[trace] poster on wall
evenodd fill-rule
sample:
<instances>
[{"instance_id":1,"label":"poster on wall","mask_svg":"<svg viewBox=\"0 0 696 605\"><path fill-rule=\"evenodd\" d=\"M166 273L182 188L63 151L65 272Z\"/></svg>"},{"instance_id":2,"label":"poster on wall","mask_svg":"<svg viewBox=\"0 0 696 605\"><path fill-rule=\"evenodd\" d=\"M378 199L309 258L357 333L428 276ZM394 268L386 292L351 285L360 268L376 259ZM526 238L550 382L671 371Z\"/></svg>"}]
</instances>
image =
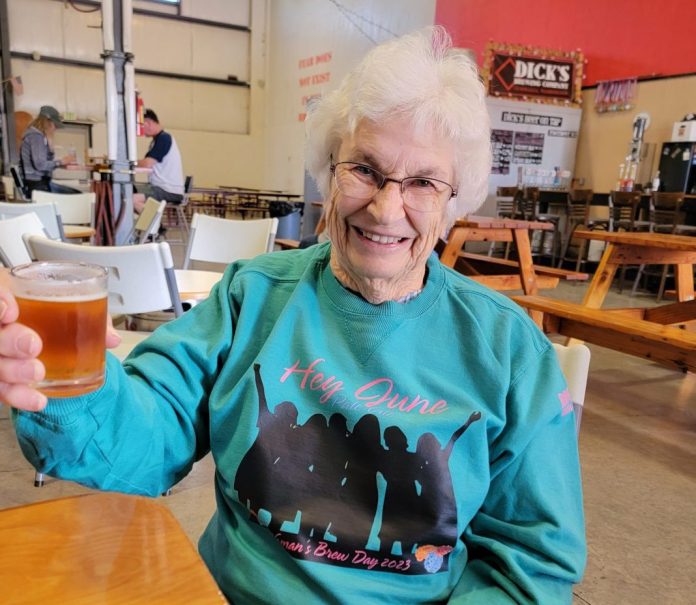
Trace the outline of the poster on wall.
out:
<instances>
[{"instance_id":1,"label":"poster on wall","mask_svg":"<svg viewBox=\"0 0 696 605\"><path fill-rule=\"evenodd\" d=\"M546 105L488 96L487 105L491 121L491 140L493 159L489 190L492 195L498 186L507 186L519 184L539 186L543 188L557 188L565 183L574 169L577 140L581 117L581 109L575 107ZM558 183L559 174L567 174L564 183Z\"/></svg>"},{"instance_id":2,"label":"poster on wall","mask_svg":"<svg viewBox=\"0 0 696 605\"><path fill-rule=\"evenodd\" d=\"M512 98L527 101L574 106L578 106L582 103L581 92L584 59L581 51L562 51L493 42L489 42L485 48L483 72L489 96Z\"/></svg>"}]
</instances>

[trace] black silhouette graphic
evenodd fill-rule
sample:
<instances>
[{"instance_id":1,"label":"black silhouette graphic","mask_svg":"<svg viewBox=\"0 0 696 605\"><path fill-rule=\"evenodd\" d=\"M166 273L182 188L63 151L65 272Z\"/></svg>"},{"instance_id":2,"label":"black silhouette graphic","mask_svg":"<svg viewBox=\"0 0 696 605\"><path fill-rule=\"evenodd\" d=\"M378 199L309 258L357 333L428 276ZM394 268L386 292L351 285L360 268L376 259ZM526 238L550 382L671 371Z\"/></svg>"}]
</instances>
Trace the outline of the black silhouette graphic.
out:
<instances>
[{"instance_id":1,"label":"black silhouette graphic","mask_svg":"<svg viewBox=\"0 0 696 605\"><path fill-rule=\"evenodd\" d=\"M389 570L413 574L433 572L422 565L403 564L405 560L420 561L422 557L412 557L418 548L435 547L446 553L455 545L457 537L456 503L449 466L449 459L454 445L472 423L482 418L480 412L472 413L466 423L454 432L443 448L433 433L424 433L419 438L414 451L410 451L406 436L398 426L388 426L382 431L377 416L365 413L350 430L344 415L335 412L329 418L318 412L299 426L296 406L287 400L269 410L259 364L254 364L259 409L257 422L258 436L240 463L234 483L239 499L256 519L282 541L303 546L288 549L291 555L338 565L359 565L353 559L366 556L401 560L402 566L393 565ZM447 569L447 565L438 563L437 569Z\"/></svg>"}]
</instances>

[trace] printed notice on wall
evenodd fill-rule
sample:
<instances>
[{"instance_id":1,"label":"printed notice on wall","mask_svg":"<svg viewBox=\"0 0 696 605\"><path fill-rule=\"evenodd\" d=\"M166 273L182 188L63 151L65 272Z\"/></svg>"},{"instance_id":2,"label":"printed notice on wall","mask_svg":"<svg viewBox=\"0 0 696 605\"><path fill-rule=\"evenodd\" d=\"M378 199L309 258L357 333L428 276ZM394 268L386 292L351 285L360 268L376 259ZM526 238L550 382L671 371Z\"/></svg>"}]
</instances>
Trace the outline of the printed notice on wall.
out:
<instances>
[{"instance_id":1,"label":"printed notice on wall","mask_svg":"<svg viewBox=\"0 0 696 605\"><path fill-rule=\"evenodd\" d=\"M493 197L497 187L517 185L522 177L522 184L540 184L525 181L527 174L535 174L534 179L538 181L542 179L553 181L554 176L559 171L572 171L575 164L575 155L581 112L579 108L519 101L514 99L488 97L486 101L491 119L491 145L493 158L491 175L489 179L489 192ZM494 206L489 211L494 212Z\"/></svg>"},{"instance_id":2,"label":"printed notice on wall","mask_svg":"<svg viewBox=\"0 0 696 605\"><path fill-rule=\"evenodd\" d=\"M331 71L327 68L332 59L332 53L329 51L299 59L298 64L298 68L300 72L298 80L299 87L302 92L300 100L301 106L298 116L298 121L302 122L306 119L307 108L313 100L321 97L322 91L322 86L331 82Z\"/></svg>"},{"instance_id":3,"label":"printed notice on wall","mask_svg":"<svg viewBox=\"0 0 696 605\"><path fill-rule=\"evenodd\" d=\"M542 162L544 143L544 134L531 132L515 132L513 148L513 163L518 164L529 164L540 165Z\"/></svg>"},{"instance_id":4,"label":"printed notice on wall","mask_svg":"<svg viewBox=\"0 0 696 605\"><path fill-rule=\"evenodd\" d=\"M510 130L505 130L493 129L491 132L491 143L493 160L492 163L492 174L509 174L511 158L512 157L513 139L514 133Z\"/></svg>"}]
</instances>

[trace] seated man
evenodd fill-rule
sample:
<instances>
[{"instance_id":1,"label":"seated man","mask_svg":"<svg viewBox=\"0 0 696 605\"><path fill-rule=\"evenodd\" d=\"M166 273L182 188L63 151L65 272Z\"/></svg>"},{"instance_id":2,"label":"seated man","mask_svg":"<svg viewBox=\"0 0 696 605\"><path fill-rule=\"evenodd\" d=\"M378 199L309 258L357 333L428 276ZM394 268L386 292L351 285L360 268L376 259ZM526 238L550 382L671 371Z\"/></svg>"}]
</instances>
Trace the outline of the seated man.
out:
<instances>
[{"instance_id":1,"label":"seated man","mask_svg":"<svg viewBox=\"0 0 696 605\"><path fill-rule=\"evenodd\" d=\"M177 204L183 202L184 186L184 179L180 152L174 138L167 132L162 129L157 116L153 110L145 109L143 129L146 136L152 137L152 141L145 157L137 163L137 167L152 168L148 184L137 184L133 199L134 210L138 213L142 212L147 197L152 197L160 201L164 200L172 204Z\"/></svg>"}]
</instances>

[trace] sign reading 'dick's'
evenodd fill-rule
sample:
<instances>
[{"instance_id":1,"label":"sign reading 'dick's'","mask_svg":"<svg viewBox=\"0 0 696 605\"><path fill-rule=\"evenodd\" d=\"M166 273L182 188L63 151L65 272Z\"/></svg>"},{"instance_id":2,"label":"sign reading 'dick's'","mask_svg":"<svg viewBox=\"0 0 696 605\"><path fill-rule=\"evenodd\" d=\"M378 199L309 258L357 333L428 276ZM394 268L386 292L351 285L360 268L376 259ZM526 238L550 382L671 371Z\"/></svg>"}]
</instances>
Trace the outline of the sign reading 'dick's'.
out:
<instances>
[{"instance_id":1,"label":"sign reading 'dick's'","mask_svg":"<svg viewBox=\"0 0 696 605\"><path fill-rule=\"evenodd\" d=\"M581 101L581 92L583 60L581 51L566 52L490 42L486 47L484 65L484 73L487 82L488 94L492 96L516 98L520 100L570 105L579 105Z\"/></svg>"}]
</instances>

